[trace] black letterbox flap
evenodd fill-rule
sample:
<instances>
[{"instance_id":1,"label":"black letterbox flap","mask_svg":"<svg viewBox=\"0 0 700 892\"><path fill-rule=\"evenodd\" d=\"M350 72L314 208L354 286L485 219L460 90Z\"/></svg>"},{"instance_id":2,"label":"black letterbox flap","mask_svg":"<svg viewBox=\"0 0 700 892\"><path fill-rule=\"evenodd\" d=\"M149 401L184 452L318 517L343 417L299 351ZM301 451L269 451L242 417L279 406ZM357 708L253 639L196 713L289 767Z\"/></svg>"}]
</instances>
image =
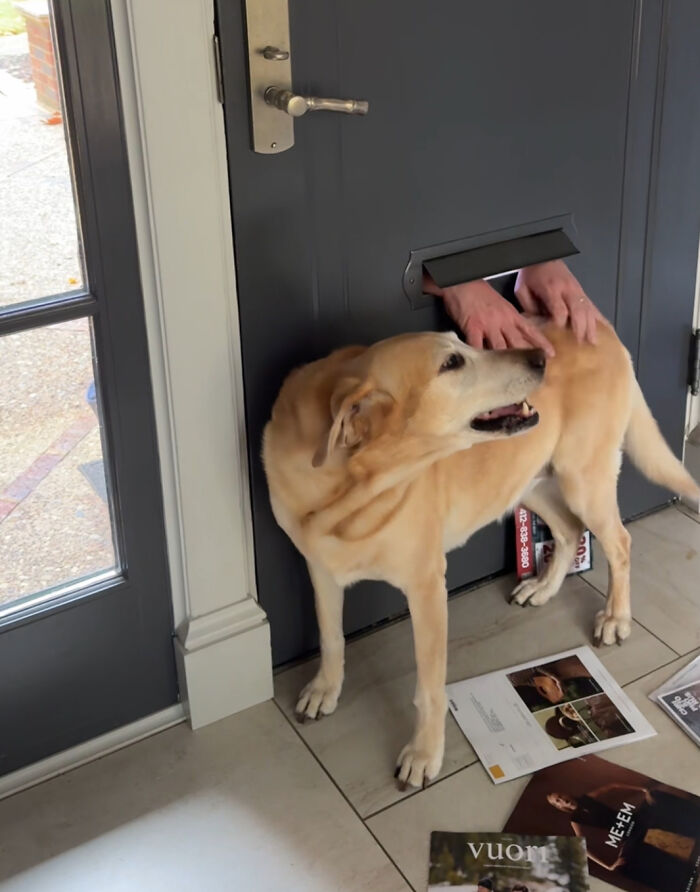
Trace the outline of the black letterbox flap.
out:
<instances>
[{"instance_id":1,"label":"black letterbox flap","mask_svg":"<svg viewBox=\"0 0 700 892\"><path fill-rule=\"evenodd\" d=\"M519 224L505 228L411 250L402 281L404 291L413 309L420 309L434 303L434 298L423 293L422 285L424 270L429 273L438 286L443 287L482 278L495 277L534 264L578 254L579 250L574 243L576 232L572 215L566 214Z\"/></svg>"},{"instance_id":2,"label":"black letterbox flap","mask_svg":"<svg viewBox=\"0 0 700 892\"><path fill-rule=\"evenodd\" d=\"M579 253L576 247L563 230L557 229L497 242L435 258L424 260L423 265L437 285L442 288L452 285L519 269L526 266L568 256Z\"/></svg>"}]
</instances>

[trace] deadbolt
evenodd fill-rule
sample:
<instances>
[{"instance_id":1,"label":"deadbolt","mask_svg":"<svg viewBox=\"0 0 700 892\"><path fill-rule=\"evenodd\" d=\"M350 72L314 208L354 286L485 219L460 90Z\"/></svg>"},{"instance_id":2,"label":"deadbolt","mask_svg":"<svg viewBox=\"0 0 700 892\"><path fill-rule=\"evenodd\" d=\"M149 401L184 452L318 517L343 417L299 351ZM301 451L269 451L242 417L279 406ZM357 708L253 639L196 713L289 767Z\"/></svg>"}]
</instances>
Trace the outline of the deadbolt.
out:
<instances>
[{"instance_id":1,"label":"deadbolt","mask_svg":"<svg viewBox=\"0 0 700 892\"><path fill-rule=\"evenodd\" d=\"M289 52L269 45L262 50L262 54L265 59L271 61L285 61L289 59Z\"/></svg>"}]
</instances>

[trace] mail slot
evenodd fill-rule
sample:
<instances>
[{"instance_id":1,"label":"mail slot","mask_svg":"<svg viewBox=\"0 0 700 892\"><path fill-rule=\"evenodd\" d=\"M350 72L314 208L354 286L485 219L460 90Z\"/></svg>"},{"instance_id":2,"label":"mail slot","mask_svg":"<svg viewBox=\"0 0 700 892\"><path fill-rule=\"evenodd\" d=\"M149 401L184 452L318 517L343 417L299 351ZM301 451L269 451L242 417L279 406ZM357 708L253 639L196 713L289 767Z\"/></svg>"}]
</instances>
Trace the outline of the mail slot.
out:
<instances>
[{"instance_id":1,"label":"mail slot","mask_svg":"<svg viewBox=\"0 0 700 892\"><path fill-rule=\"evenodd\" d=\"M427 271L438 286L443 288L463 282L490 277L516 270L533 264L566 257L580 253L573 240L574 228L571 216L567 215L513 227L439 245L412 251L403 278L404 290L414 310L428 305L433 299L422 291L423 270Z\"/></svg>"}]
</instances>

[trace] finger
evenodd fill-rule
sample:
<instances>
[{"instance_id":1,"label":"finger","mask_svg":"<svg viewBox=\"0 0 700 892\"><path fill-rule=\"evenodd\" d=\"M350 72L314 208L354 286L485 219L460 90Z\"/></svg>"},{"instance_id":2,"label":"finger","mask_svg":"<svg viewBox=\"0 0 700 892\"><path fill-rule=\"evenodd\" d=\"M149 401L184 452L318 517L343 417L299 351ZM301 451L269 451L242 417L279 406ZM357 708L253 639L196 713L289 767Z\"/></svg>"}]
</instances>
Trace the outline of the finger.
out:
<instances>
[{"instance_id":1,"label":"finger","mask_svg":"<svg viewBox=\"0 0 700 892\"><path fill-rule=\"evenodd\" d=\"M504 330L504 334L509 348L514 349L529 349L532 345L517 325L513 325Z\"/></svg>"},{"instance_id":2,"label":"finger","mask_svg":"<svg viewBox=\"0 0 700 892\"><path fill-rule=\"evenodd\" d=\"M597 345L597 329L598 319L595 311L595 307L591 306L588 313L587 323L586 340L593 345Z\"/></svg>"},{"instance_id":3,"label":"finger","mask_svg":"<svg viewBox=\"0 0 700 892\"><path fill-rule=\"evenodd\" d=\"M569 310L561 295L550 295L545 302L546 307L555 324L561 328L565 327L569 316Z\"/></svg>"},{"instance_id":4,"label":"finger","mask_svg":"<svg viewBox=\"0 0 700 892\"><path fill-rule=\"evenodd\" d=\"M464 333L468 344L476 349L483 349L484 343L484 334L482 329L474 323L468 322L464 330Z\"/></svg>"},{"instance_id":5,"label":"finger","mask_svg":"<svg viewBox=\"0 0 700 892\"><path fill-rule=\"evenodd\" d=\"M578 296L571 298L570 313L571 326L577 341L579 344L585 338L588 324L588 317L587 308L585 305L585 298Z\"/></svg>"},{"instance_id":6,"label":"finger","mask_svg":"<svg viewBox=\"0 0 700 892\"><path fill-rule=\"evenodd\" d=\"M507 343L500 328L493 328L487 331L486 335L492 349L497 350L502 350L507 349Z\"/></svg>"},{"instance_id":7,"label":"finger","mask_svg":"<svg viewBox=\"0 0 700 892\"><path fill-rule=\"evenodd\" d=\"M605 317L587 295L583 292L580 292L582 297L583 295L585 304L589 312L593 314L596 320L601 322L605 321Z\"/></svg>"},{"instance_id":8,"label":"finger","mask_svg":"<svg viewBox=\"0 0 700 892\"><path fill-rule=\"evenodd\" d=\"M538 305L536 300L529 288L526 285L522 284L516 289L515 294L523 310L534 315L538 315Z\"/></svg>"},{"instance_id":9,"label":"finger","mask_svg":"<svg viewBox=\"0 0 700 892\"><path fill-rule=\"evenodd\" d=\"M522 332L532 346L537 347L544 350L546 355L551 358L555 356L555 349L551 343L537 327L521 319L520 322L520 328Z\"/></svg>"}]
</instances>

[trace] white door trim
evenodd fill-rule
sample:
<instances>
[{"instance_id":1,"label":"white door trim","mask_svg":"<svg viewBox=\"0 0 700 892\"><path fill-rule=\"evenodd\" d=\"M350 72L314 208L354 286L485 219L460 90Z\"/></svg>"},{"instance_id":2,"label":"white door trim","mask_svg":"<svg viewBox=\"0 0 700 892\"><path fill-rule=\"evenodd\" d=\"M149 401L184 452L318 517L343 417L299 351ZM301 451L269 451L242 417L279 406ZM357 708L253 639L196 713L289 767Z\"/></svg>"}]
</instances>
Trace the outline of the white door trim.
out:
<instances>
[{"instance_id":1,"label":"white door trim","mask_svg":"<svg viewBox=\"0 0 700 892\"><path fill-rule=\"evenodd\" d=\"M176 704L166 709L97 737L4 776L0 778L0 799L22 791L115 751L185 721L185 711L182 704Z\"/></svg>"},{"instance_id":2,"label":"white door trim","mask_svg":"<svg viewBox=\"0 0 700 892\"><path fill-rule=\"evenodd\" d=\"M248 474L241 357L223 111L217 99L212 39L214 16L213 0L111 0L136 221L159 445L176 634L176 652L181 690L191 723L195 728L272 696L271 650L266 616L257 603Z\"/></svg>"}]
</instances>

